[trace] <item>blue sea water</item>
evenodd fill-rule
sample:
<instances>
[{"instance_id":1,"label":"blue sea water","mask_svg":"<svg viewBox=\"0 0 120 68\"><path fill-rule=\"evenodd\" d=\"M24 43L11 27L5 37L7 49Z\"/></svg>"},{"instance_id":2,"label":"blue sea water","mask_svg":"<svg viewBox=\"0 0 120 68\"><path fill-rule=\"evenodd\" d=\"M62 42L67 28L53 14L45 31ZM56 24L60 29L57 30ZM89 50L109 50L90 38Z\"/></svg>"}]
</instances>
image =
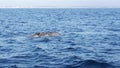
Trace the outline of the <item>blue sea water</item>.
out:
<instances>
[{"instance_id":1,"label":"blue sea water","mask_svg":"<svg viewBox=\"0 0 120 68\"><path fill-rule=\"evenodd\" d=\"M120 9L0 9L0 68L120 68ZM54 37L38 38L30 38L32 34L36 33L37 32L58 32L62 34L59 36Z\"/></svg>"}]
</instances>

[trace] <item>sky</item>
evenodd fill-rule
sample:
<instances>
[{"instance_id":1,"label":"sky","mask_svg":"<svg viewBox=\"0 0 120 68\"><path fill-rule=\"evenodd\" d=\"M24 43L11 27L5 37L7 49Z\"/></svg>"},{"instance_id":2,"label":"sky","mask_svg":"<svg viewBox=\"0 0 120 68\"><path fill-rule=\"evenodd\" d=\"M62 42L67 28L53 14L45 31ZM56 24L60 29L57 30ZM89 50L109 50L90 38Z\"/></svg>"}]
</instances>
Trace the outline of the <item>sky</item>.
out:
<instances>
[{"instance_id":1,"label":"sky","mask_svg":"<svg viewBox=\"0 0 120 68\"><path fill-rule=\"evenodd\" d=\"M120 0L0 0L0 8L120 8Z\"/></svg>"}]
</instances>

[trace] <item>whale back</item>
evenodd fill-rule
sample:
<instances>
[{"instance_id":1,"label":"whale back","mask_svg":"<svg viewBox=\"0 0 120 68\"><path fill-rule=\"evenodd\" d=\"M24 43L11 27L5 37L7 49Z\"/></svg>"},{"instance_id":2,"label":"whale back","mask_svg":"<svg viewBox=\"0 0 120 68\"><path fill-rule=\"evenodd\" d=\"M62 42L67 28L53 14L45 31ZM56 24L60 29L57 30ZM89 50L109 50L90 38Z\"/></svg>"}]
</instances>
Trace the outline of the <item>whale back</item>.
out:
<instances>
[{"instance_id":1,"label":"whale back","mask_svg":"<svg viewBox=\"0 0 120 68\"><path fill-rule=\"evenodd\" d=\"M31 36L35 38L41 37L45 37L54 36L59 36L61 34L57 32L38 32L40 33L36 33Z\"/></svg>"}]
</instances>

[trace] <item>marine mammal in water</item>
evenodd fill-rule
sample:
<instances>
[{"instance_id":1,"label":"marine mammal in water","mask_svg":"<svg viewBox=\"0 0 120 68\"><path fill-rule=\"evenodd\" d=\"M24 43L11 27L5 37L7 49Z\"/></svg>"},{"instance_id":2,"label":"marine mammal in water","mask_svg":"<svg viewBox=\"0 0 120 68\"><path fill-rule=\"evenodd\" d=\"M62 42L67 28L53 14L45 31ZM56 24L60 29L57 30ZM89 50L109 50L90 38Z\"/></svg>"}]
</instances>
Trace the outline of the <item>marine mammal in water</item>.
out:
<instances>
[{"instance_id":1,"label":"marine mammal in water","mask_svg":"<svg viewBox=\"0 0 120 68\"><path fill-rule=\"evenodd\" d=\"M34 33L32 36L33 38L46 37L55 36L59 36L61 34L57 32L36 32L38 33Z\"/></svg>"}]
</instances>

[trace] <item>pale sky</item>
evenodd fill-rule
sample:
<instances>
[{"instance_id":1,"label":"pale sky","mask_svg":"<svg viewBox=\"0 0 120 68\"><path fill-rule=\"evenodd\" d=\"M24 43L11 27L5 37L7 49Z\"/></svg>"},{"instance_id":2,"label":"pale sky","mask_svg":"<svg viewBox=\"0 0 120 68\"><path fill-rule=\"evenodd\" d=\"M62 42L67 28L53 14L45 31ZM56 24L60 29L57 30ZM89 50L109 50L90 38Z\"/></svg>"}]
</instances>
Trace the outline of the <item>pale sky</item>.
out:
<instances>
[{"instance_id":1,"label":"pale sky","mask_svg":"<svg viewBox=\"0 0 120 68\"><path fill-rule=\"evenodd\" d=\"M0 0L0 8L20 8L18 7L23 8L120 8L120 0Z\"/></svg>"}]
</instances>

